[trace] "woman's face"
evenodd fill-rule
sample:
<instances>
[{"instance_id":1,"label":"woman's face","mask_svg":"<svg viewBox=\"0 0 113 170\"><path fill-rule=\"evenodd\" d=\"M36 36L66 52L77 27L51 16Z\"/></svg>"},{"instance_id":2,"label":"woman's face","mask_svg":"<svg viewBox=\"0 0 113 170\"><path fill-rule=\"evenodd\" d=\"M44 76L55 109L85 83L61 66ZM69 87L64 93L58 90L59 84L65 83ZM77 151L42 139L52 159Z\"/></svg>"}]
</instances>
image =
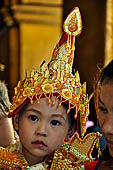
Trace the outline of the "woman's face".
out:
<instances>
[{"instance_id":1,"label":"woman's face","mask_svg":"<svg viewBox=\"0 0 113 170\"><path fill-rule=\"evenodd\" d=\"M99 99L99 112L97 116L99 121L100 126L103 132L106 139L106 142L108 146L109 150L110 153L113 158L113 83L106 83L102 85L101 88Z\"/></svg>"},{"instance_id":2,"label":"woman's face","mask_svg":"<svg viewBox=\"0 0 113 170\"><path fill-rule=\"evenodd\" d=\"M3 116L2 110L0 108L0 146L6 147L7 146L10 144L14 143L14 133L13 129L12 120L11 118L7 118Z\"/></svg>"},{"instance_id":3,"label":"woman's face","mask_svg":"<svg viewBox=\"0 0 113 170\"><path fill-rule=\"evenodd\" d=\"M44 157L53 152L61 146L66 138L68 133L69 127L69 122L66 110L63 106L58 106L58 99L56 99L55 105L48 104L48 100L45 98L41 98L40 100L40 104L37 104L37 103L36 99L33 104L28 104L26 108L23 112L19 119L19 121L16 119L19 117L15 117L14 121L15 129L19 131L19 135L21 142L23 146L23 153L29 164L34 164L44 160ZM32 162L31 160L36 160Z\"/></svg>"}]
</instances>

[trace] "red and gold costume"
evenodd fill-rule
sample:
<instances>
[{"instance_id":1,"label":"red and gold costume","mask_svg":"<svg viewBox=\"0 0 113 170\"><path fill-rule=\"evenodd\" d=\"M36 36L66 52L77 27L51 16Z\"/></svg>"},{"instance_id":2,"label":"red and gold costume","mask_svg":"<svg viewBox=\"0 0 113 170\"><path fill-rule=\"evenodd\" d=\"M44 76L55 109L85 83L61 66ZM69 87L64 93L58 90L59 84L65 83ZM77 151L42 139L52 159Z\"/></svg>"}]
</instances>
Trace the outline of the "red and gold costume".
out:
<instances>
[{"instance_id":1,"label":"red and gold costume","mask_svg":"<svg viewBox=\"0 0 113 170\"><path fill-rule=\"evenodd\" d=\"M79 7L75 7L68 16L65 21L63 27L64 31L61 39L54 49L52 58L49 64L43 63L39 71L32 69L30 75L26 75L25 79L22 81L20 81L15 89L15 96L13 97L13 101L10 110L9 117L11 117L19 112L19 111L29 100L32 105L34 97L37 101L37 103L40 103L40 98L44 97L48 99L49 104L51 96L55 96L60 99L60 104L64 102L68 104L69 108L67 114L69 113L71 109L75 109L75 118L79 117L80 123L80 131L79 135L75 134L72 139L68 142L64 143L53 155L53 157L49 160L31 167L30 167L25 159L22 154L17 144L10 146L7 149L1 148L0 153L0 168L9 169L7 170L14 169L20 169L24 170L28 169L32 170L36 169L37 170L45 170L43 169L52 170L77 170L81 169L82 170L86 169L85 164L93 160L91 154L95 144L99 144L99 139L101 135L98 133L92 133L85 136L84 135L86 131L85 126L88 119L89 111L89 101L88 96L86 93L86 83L82 84L80 83L80 79L78 71L73 75L72 72L72 68L75 46L74 48L75 37L81 33L82 28L82 24L80 12L78 8ZM54 99L53 104L54 106Z\"/></svg>"}]
</instances>

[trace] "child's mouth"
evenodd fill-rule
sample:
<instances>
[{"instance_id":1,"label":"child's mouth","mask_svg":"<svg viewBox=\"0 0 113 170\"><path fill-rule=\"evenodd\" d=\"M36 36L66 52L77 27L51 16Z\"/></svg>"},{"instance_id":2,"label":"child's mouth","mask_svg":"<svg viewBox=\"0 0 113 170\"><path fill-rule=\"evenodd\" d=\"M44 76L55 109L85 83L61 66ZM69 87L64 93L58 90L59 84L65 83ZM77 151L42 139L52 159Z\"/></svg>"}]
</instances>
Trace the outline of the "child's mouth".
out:
<instances>
[{"instance_id":1,"label":"child's mouth","mask_svg":"<svg viewBox=\"0 0 113 170\"><path fill-rule=\"evenodd\" d=\"M37 146L44 147L42 146L47 147L47 145L42 141L37 140L37 141L32 142L32 144L39 145Z\"/></svg>"}]
</instances>

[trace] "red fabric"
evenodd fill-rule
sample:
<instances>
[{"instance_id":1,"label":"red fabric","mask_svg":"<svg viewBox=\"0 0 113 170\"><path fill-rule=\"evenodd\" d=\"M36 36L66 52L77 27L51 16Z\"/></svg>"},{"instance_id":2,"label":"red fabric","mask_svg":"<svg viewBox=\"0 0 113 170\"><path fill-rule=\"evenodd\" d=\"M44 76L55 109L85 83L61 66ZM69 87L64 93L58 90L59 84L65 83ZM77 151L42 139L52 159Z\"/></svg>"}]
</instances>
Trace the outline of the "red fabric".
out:
<instances>
[{"instance_id":1,"label":"red fabric","mask_svg":"<svg viewBox=\"0 0 113 170\"><path fill-rule=\"evenodd\" d=\"M59 42L59 46L60 46L65 42L67 41L67 34L64 32L62 35L62 36ZM72 36L71 38L71 49L72 47L72 46L74 38Z\"/></svg>"},{"instance_id":2,"label":"red fabric","mask_svg":"<svg viewBox=\"0 0 113 170\"><path fill-rule=\"evenodd\" d=\"M98 162L98 160L90 162L87 162L85 165L85 170L95 170L96 166Z\"/></svg>"},{"instance_id":3,"label":"red fabric","mask_svg":"<svg viewBox=\"0 0 113 170\"><path fill-rule=\"evenodd\" d=\"M22 108L26 103L29 103L27 102L31 99L27 98L26 98L24 102L15 110L14 111L14 112L8 114L8 116L9 118L17 114Z\"/></svg>"}]
</instances>

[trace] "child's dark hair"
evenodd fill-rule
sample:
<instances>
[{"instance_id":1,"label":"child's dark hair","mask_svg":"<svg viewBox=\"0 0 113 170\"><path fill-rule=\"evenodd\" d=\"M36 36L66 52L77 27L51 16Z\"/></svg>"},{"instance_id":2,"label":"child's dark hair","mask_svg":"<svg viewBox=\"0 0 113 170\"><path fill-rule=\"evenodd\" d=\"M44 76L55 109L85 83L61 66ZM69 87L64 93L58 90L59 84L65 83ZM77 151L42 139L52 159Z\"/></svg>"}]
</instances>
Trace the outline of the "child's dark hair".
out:
<instances>
[{"instance_id":1,"label":"child's dark hair","mask_svg":"<svg viewBox=\"0 0 113 170\"><path fill-rule=\"evenodd\" d=\"M76 131L77 125L77 119L74 118L75 112L74 108L73 110L72 108L68 114L69 116L69 120L70 128L73 128L73 126ZM61 104L63 105L62 106L67 109L65 110L67 111L69 107L68 106L65 102Z\"/></svg>"}]
</instances>

